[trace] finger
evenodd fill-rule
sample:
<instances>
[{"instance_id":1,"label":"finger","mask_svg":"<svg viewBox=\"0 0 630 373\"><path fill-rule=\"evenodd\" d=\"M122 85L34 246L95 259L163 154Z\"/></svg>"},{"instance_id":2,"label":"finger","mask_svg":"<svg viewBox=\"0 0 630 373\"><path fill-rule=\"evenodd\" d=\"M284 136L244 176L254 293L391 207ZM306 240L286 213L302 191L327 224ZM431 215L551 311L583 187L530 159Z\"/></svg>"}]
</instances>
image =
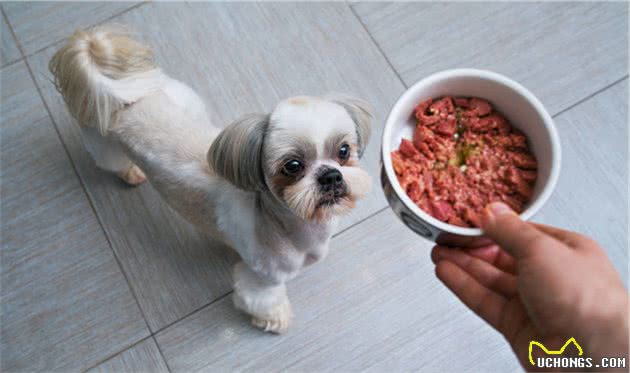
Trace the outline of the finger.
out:
<instances>
[{"instance_id":1,"label":"finger","mask_svg":"<svg viewBox=\"0 0 630 373\"><path fill-rule=\"evenodd\" d=\"M497 245L495 244L478 248L465 250L472 256L478 258L495 266L505 272L512 274L516 274L516 263L513 257L512 257Z\"/></svg>"},{"instance_id":2,"label":"finger","mask_svg":"<svg viewBox=\"0 0 630 373\"><path fill-rule=\"evenodd\" d=\"M537 223L531 223L535 228L544 233L549 235L571 247L578 249L582 248L589 247L596 244L593 240L581 234L574 232L550 226Z\"/></svg>"},{"instance_id":3,"label":"finger","mask_svg":"<svg viewBox=\"0 0 630 373\"><path fill-rule=\"evenodd\" d=\"M470 255L493 265L504 272L511 274L516 274L516 263L513 257L503 250L496 244L493 244L471 249L455 247L455 248L438 245L434 246L431 253L431 258L434 264L440 260L436 255L439 251L435 250L438 248L449 250L463 250Z\"/></svg>"},{"instance_id":4,"label":"finger","mask_svg":"<svg viewBox=\"0 0 630 373\"><path fill-rule=\"evenodd\" d=\"M447 247L438 245L437 245L433 247L431 251L431 259L433 263L437 265L438 261L439 263L440 258L438 255L438 249L447 249Z\"/></svg>"},{"instance_id":5,"label":"finger","mask_svg":"<svg viewBox=\"0 0 630 373\"><path fill-rule=\"evenodd\" d=\"M535 253L544 250L552 248L559 249L564 246L560 242L548 235L540 231L530 224L521 220L518 215L511 210L508 206L502 203L495 202L487 206L482 217L482 229L484 233L516 259L520 259L529 257Z\"/></svg>"},{"instance_id":6,"label":"finger","mask_svg":"<svg viewBox=\"0 0 630 373\"><path fill-rule=\"evenodd\" d=\"M498 330L500 323L502 313L506 303L506 299L483 286L462 269L455 264L445 260L438 262L436 268L436 275L464 304L493 327Z\"/></svg>"},{"instance_id":7,"label":"finger","mask_svg":"<svg viewBox=\"0 0 630 373\"><path fill-rule=\"evenodd\" d=\"M471 248L483 246L491 244L492 242L489 238L481 236L480 237L464 236L456 235L448 233L442 233L437 237L436 242L438 245L451 247L464 248Z\"/></svg>"},{"instance_id":8,"label":"finger","mask_svg":"<svg viewBox=\"0 0 630 373\"><path fill-rule=\"evenodd\" d=\"M495 267L491 264L480 259L467 254L464 250L452 249L441 247L436 247L434 251L439 263L440 260L446 260L455 264L466 272L483 286L506 297L510 297L516 294L517 288L516 280L514 276L503 271Z\"/></svg>"}]
</instances>

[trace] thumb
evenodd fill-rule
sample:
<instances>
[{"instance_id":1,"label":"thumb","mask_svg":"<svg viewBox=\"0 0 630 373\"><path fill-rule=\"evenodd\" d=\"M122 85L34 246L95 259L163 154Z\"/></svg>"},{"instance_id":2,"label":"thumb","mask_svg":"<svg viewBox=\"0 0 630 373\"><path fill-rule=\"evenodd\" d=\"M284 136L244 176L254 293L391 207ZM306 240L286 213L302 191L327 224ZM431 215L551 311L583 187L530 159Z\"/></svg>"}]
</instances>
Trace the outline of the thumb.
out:
<instances>
[{"instance_id":1,"label":"thumb","mask_svg":"<svg viewBox=\"0 0 630 373\"><path fill-rule=\"evenodd\" d=\"M495 242L515 258L523 258L529 256L545 247L555 243L554 239L541 232L529 223L522 221L518 215L505 204L499 202L495 202L490 204L485 208L481 226L484 234Z\"/></svg>"}]
</instances>

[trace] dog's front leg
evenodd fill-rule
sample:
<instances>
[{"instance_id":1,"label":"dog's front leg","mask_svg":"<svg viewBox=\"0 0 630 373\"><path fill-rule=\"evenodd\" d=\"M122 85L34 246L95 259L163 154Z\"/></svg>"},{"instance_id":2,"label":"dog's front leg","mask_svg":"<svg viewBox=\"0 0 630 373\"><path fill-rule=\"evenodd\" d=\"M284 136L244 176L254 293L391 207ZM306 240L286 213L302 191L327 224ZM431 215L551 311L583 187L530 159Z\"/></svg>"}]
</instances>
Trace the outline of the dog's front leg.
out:
<instances>
[{"instance_id":1,"label":"dog's front leg","mask_svg":"<svg viewBox=\"0 0 630 373\"><path fill-rule=\"evenodd\" d=\"M273 282L263 278L250 269L245 263L240 262L235 265L233 274L234 286L234 302L236 307L244 311L252 316L252 324L257 327L269 332L280 334L284 333L288 328L293 315L290 303L287 296L285 284L282 282Z\"/></svg>"}]
</instances>

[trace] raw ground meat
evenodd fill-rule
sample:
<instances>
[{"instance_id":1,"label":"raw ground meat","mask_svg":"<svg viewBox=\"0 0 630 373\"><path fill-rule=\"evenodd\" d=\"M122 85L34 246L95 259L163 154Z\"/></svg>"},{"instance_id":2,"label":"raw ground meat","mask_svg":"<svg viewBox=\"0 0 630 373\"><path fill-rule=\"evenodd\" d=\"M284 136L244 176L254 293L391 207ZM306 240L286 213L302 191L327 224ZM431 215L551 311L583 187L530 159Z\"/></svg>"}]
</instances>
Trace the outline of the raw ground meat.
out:
<instances>
[{"instance_id":1,"label":"raw ground meat","mask_svg":"<svg viewBox=\"0 0 630 373\"><path fill-rule=\"evenodd\" d=\"M391 153L393 166L401 186L411 199L423 210L439 220L462 227L479 227L482 210L491 202L502 201L518 213L522 212L526 203L530 200L537 175L537 161L528 148L527 138L518 130L512 127L505 117L495 110L489 102L479 98L443 97L436 100L430 99L420 103L414 112L417 123L412 140L403 139L398 150Z\"/></svg>"}]
</instances>

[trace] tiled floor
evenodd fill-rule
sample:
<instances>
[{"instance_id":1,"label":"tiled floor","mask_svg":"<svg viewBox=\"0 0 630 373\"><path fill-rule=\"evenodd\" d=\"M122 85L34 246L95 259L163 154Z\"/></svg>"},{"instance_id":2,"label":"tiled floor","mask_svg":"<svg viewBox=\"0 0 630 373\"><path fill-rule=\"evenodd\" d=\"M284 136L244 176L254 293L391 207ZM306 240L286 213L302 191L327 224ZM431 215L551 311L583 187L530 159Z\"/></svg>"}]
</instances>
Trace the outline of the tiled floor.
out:
<instances>
[{"instance_id":1,"label":"tiled floor","mask_svg":"<svg viewBox=\"0 0 630 373\"><path fill-rule=\"evenodd\" d=\"M1 371L97 371L352 370L506 371L520 369L503 339L465 308L435 279L428 253L431 245L406 230L388 209L377 182L380 131L389 108L408 85L434 71L463 66L492 69L518 79L540 97L555 118L563 145L563 168L557 191L536 220L585 232L602 242L623 277L627 278L628 6L622 3L493 4L277 3L210 4L106 3L3 3L1 73L1 258ZM170 74L192 85L205 99L213 120L223 124L246 112L268 109L280 98L300 93L351 92L371 102L376 110L376 130L363 163L375 179L373 193L344 223L333 239L331 256L288 285L297 317L289 335L278 337L257 332L231 306L229 272L236 257L211 238L199 234L162 202L149 184L133 190L95 168L80 144L77 131L50 82L46 64L56 47L73 29L103 22L127 23L154 48L159 64Z\"/></svg>"}]
</instances>

